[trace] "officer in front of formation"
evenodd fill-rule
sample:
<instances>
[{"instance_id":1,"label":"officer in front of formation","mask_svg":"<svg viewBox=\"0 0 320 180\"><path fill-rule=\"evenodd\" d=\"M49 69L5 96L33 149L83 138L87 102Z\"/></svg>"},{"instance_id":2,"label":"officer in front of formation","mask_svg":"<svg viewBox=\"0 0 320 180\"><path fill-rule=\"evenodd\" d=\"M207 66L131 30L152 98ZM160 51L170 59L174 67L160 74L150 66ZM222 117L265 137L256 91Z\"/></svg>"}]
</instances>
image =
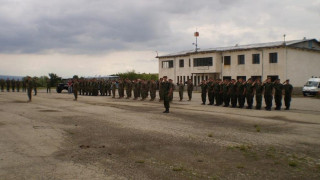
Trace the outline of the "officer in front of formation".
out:
<instances>
[{"instance_id":1,"label":"officer in front of formation","mask_svg":"<svg viewBox=\"0 0 320 180\"><path fill-rule=\"evenodd\" d=\"M161 83L161 87L163 91L163 96L165 111L162 113L169 113L170 103L169 105L170 99L171 94L172 96L173 86L172 88L172 83L171 83L167 80L167 76L165 76L164 75L163 80Z\"/></svg>"}]
</instances>

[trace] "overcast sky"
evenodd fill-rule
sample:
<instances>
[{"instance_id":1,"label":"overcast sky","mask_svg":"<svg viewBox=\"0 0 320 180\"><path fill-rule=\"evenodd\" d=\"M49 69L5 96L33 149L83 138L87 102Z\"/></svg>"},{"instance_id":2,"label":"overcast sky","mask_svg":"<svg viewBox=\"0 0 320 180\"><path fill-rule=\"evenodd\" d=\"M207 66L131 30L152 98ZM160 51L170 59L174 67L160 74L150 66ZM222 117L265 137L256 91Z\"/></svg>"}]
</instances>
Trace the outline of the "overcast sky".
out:
<instances>
[{"instance_id":1,"label":"overcast sky","mask_svg":"<svg viewBox=\"0 0 320 180\"><path fill-rule=\"evenodd\" d=\"M81 76L107 75L134 69L138 72L158 73L158 63L155 50L161 55L195 48L192 44L195 40L192 33L197 30L201 33L198 40L200 49L234 45L278 41L282 40L285 33L287 40L302 39L303 37L320 39L320 0L170 0L84 0L0 0L0 75L29 75L36 76L47 75L50 71L64 77L70 77L75 74Z\"/></svg>"}]
</instances>

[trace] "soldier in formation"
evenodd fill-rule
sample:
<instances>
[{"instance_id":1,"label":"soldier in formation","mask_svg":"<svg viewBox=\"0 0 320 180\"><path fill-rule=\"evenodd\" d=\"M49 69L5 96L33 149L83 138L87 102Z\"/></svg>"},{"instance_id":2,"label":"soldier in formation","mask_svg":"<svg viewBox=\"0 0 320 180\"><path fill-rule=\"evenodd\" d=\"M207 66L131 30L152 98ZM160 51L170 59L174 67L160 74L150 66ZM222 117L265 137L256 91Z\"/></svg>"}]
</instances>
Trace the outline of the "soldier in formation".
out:
<instances>
[{"instance_id":1,"label":"soldier in formation","mask_svg":"<svg viewBox=\"0 0 320 180\"><path fill-rule=\"evenodd\" d=\"M188 101L191 101L192 97L192 92L194 87L191 79L189 79L187 83L187 87L188 97L189 98Z\"/></svg>"},{"instance_id":2,"label":"soldier in formation","mask_svg":"<svg viewBox=\"0 0 320 180\"><path fill-rule=\"evenodd\" d=\"M293 88L293 87L289 82L291 81L288 79L282 84L284 84L283 87L285 94L284 100L286 108L285 109L285 110L289 110L290 108L291 99Z\"/></svg>"},{"instance_id":3,"label":"soldier in formation","mask_svg":"<svg viewBox=\"0 0 320 180\"><path fill-rule=\"evenodd\" d=\"M183 99L183 94L185 85L186 84L182 82L182 81L181 79L179 83L177 83L179 90L179 96L181 102Z\"/></svg>"},{"instance_id":4,"label":"soldier in formation","mask_svg":"<svg viewBox=\"0 0 320 180\"><path fill-rule=\"evenodd\" d=\"M0 82L1 92L4 92L5 83L6 83L4 79L0 79Z\"/></svg>"},{"instance_id":5,"label":"soldier in formation","mask_svg":"<svg viewBox=\"0 0 320 180\"><path fill-rule=\"evenodd\" d=\"M199 85L201 88L201 93L202 105L205 105L206 103L207 88L207 84L205 80L202 80L201 84Z\"/></svg>"},{"instance_id":6,"label":"soldier in formation","mask_svg":"<svg viewBox=\"0 0 320 180\"><path fill-rule=\"evenodd\" d=\"M7 78L6 82L6 86L7 92L10 92L10 88L11 82L9 78Z\"/></svg>"},{"instance_id":7,"label":"soldier in formation","mask_svg":"<svg viewBox=\"0 0 320 180\"><path fill-rule=\"evenodd\" d=\"M150 97L151 97L150 101L154 101L156 97L157 84L156 83L154 80L151 80L149 90L150 88Z\"/></svg>"}]
</instances>

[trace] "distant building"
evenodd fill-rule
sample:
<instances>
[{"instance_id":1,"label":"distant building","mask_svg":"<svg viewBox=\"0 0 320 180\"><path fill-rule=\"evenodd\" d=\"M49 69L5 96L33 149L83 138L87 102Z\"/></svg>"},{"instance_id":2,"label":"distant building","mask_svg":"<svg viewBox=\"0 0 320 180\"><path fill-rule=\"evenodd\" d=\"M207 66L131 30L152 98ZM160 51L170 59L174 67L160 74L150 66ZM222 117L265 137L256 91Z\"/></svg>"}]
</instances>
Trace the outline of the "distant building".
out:
<instances>
[{"instance_id":1,"label":"distant building","mask_svg":"<svg viewBox=\"0 0 320 180\"><path fill-rule=\"evenodd\" d=\"M187 79L192 79L194 84L197 85L204 79L208 79L209 77L225 79L235 79L242 78L246 80L249 78L261 78L263 82L268 77L274 79L279 78L282 82L288 78L294 87L302 87L311 76L320 76L320 43L315 39L304 39L302 40L295 40L283 42L276 42L245 45L237 45L229 47L224 47L198 50L197 52L193 51L188 51L159 56L159 78L165 75L176 82L181 81L187 81Z\"/></svg>"}]
</instances>

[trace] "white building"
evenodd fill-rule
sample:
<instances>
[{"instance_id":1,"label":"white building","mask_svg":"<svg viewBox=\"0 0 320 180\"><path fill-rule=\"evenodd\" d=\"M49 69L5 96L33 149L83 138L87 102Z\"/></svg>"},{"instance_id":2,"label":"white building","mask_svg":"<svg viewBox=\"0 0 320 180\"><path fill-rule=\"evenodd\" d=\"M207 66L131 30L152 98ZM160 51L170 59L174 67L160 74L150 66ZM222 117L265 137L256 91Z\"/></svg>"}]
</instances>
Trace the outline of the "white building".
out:
<instances>
[{"instance_id":1,"label":"white building","mask_svg":"<svg viewBox=\"0 0 320 180\"><path fill-rule=\"evenodd\" d=\"M166 76L176 82L183 80L192 79L194 84L198 85L201 80L211 77L215 79L220 78L237 79L241 77L245 79L260 77L263 81L268 77L274 79L278 78L282 81L290 79L291 84L295 87L302 87L311 76L315 76L320 77L320 43L315 39L302 39L304 40L299 40L265 43L246 45L238 45L230 47L224 47L199 50L197 52L193 51L188 51L159 56L159 77Z\"/></svg>"}]
</instances>

